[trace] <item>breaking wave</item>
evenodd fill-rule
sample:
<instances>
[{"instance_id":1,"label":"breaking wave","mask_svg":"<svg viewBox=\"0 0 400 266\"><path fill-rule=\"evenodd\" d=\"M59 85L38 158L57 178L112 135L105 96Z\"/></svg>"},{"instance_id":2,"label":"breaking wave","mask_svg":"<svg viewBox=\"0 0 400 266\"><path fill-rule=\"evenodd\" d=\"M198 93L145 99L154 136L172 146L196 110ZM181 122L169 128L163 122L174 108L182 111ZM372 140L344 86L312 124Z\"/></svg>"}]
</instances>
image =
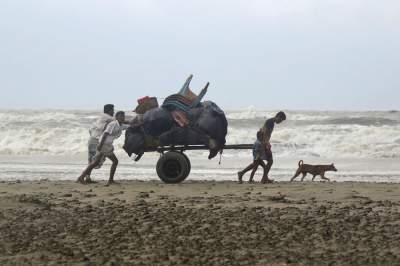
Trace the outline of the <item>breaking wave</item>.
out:
<instances>
[{"instance_id":1,"label":"breaking wave","mask_svg":"<svg viewBox=\"0 0 400 266\"><path fill-rule=\"evenodd\" d=\"M355 158L400 158L400 112L345 112L287 111L288 121L276 127L273 137L273 146L276 156L283 157L309 157L340 158L344 157ZM85 153L87 149L88 129L99 113L88 111L65 111L61 110L23 111L10 111L2 110L0 114L0 155L71 155ZM256 133L266 118L271 116L276 112L258 110L252 107L241 110L227 111L227 117L229 121L229 134L227 140L229 144L250 143L254 142ZM123 138L117 141L118 146L122 146ZM239 156L249 153L237 152Z\"/></svg>"}]
</instances>

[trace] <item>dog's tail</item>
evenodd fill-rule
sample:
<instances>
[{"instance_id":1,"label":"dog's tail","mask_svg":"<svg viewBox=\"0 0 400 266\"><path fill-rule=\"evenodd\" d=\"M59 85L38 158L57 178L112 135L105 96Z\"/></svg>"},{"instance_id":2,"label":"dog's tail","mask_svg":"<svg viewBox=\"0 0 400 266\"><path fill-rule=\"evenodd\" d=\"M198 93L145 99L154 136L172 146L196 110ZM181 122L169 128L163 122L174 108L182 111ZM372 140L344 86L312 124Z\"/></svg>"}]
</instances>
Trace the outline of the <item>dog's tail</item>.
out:
<instances>
[{"instance_id":1,"label":"dog's tail","mask_svg":"<svg viewBox=\"0 0 400 266\"><path fill-rule=\"evenodd\" d=\"M302 161L304 160L300 160L298 164L298 165L300 168L302 164L303 165L304 162Z\"/></svg>"}]
</instances>

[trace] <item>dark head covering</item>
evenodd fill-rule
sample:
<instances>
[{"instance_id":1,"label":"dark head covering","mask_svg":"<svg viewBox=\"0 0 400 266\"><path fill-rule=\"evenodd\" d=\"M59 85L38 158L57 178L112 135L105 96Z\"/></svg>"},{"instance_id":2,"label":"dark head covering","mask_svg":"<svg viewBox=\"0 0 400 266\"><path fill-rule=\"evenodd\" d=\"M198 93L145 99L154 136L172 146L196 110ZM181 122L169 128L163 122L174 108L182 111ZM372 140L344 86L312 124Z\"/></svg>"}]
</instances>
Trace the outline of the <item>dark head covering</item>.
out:
<instances>
[{"instance_id":1,"label":"dark head covering","mask_svg":"<svg viewBox=\"0 0 400 266\"><path fill-rule=\"evenodd\" d=\"M111 114L109 113L114 113L114 105L112 104L108 104L104 105L104 113Z\"/></svg>"},{"instance_id":2,"label":"dark head covering","mask_svg":"<svg viewBox=\"0 0 400 266\"><path fill-rule=\"evenodd\" d=\"M283 121L286 120L286 114L282 111L281 111L277 113L276 116L277 117L283 118L282 119Z\"/></svg>"}]
</instances>

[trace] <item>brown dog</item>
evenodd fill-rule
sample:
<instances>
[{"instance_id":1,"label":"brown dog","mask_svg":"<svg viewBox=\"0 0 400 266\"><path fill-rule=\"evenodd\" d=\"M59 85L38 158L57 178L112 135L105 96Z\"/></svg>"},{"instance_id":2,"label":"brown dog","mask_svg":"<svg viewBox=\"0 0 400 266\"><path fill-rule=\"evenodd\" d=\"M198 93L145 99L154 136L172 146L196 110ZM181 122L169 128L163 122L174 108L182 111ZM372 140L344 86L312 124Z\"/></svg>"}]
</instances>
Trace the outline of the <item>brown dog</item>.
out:
<instances>
[{"instance_id":1,"label":"brown dog","mask_svg":"<svg viewBox=\"0 0 400 266\"><path fill-rule=\"evenodd\" d=\"M334 171L336 172L337 170L333 163L330 165L313 165L305 164L304 165L303 160L300 160L298 165L299 167L297 171L290 181L292 181L301 174L303 174L301 181L303 181L306 175L309 173L313 176L312 181L314 181L315 177L319 174L323 180L327 180L330 181L330 179L326 177L325 176L325 172L330 171Z\"/></svg>"}]
</instances>

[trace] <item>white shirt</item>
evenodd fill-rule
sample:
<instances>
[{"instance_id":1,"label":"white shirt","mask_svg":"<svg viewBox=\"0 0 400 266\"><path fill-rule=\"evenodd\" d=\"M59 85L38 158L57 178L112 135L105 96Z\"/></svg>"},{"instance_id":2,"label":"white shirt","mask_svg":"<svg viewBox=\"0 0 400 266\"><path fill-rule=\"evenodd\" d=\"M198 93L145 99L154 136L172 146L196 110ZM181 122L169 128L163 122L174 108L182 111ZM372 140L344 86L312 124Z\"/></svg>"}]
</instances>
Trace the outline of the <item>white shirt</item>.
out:
<instances>
[{"instance_id":1,"label":"white shirt","mask_svg":"<svg viewBox=\"0 0 400 266\"><path fill-rule=\"evenodd\" d=\"M93 125L89 130L90 134L91 137L95 139L99 140L107 126L110 122L114 120L115 119L111 116L105 113L103 113L99 118Z\"/></svg>"},{"instance_id":2,"label":"white shirt","mask_svg":"<svg viewBox=\"0 0 400 266\"><path fill-rule=\"evenodd\" d=\"M104 136L104 133L108 133L108 134L104 143L105 144L112 144L114 140L120 137L122 133L122 131L127 129L130 126L125 124L120 124L116 119L108 124L103 134Z\"/></svg>"}]
</instances>

